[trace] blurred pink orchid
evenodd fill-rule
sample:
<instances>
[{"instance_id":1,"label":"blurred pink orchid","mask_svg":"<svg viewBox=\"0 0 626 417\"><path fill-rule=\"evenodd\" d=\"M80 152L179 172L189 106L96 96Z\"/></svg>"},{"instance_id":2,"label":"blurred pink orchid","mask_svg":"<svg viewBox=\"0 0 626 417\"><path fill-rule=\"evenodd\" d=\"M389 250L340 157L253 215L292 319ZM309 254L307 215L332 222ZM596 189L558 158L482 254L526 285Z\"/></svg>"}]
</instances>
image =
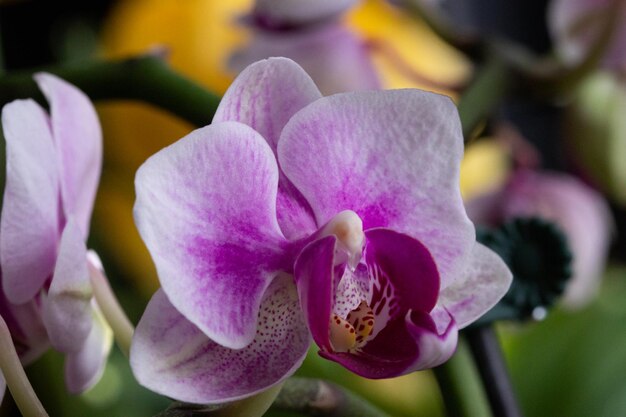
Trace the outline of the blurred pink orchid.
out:
<instances>
[{"instance_id":1,"label":"blurred pink orchid","mask_svg":"<svg viewBox=\"0 0 626 417\"><path fill-rule=\"evenodd\" d=\"M327 95L339 92L376 89L380 89L380 83L370 58L364 41L345 27L339 18L342 13L355 4L356 0L329 1L275 0L257 0L252 14L245 19L249 29L253 34L249 44L234 53L231 58L229 66L238 73L251 64L259 60L275 56L287 57L298 63L311 76L322 93Z\"/></svg>"},{"instance_id":2,"label":"blurred pink orchid","mask_svg":"<svg viewBox=\"0 0 626 417\"><path fill-rule=\"evenodd\" d=\"M68 390L75 394L89 388L100 378L112 341L111 332L103 320L92 297L89 268L100 268L96 254L88 255L85 243L101 168L102 148L101 132L95 110L86 96L73 86L51 74L39 73L34 78L50 104L50 116L34 100L17 100L3 107L2 124L7 148L7 172L0 228L0 263L2 270L2 295L0 299L0 312L8 324L23 362L27 363L45 350L49 344L65 355L65 379Z\"/></svg>"},{"instance_id":3,"label":"blurred pink orchid","mask_svg":"<svg viewBox=\"0 0 626 417\"><path fill-rule=\"evenodd\" d=\"M323 356L339 363L358 374L371 378L388 378L435 366L447 360L455 350L458 330L489 310L507 291L512 275L499 257L475 241L475 229L465 214L458 183L463 144L457 110L449 98L417 90L353 92L323 98L310 77L292 60L277 58L256 63L245 70L225 94L211 125L197 130L152 157L137 171L135 217L140 232L153 257L162 286L150 302L136 330L131 351L131 365L138 381L152 390L180 400L198 403L218 403L250 396L284 380L297 369L307 353L311 334Z\"/></svg>"},{"instance_id":4,"label":"blurred pink orchid","mask_svg":"<svg viewBox=\"0 0 626 417\"><path fill-rule=\"evenodd\" d=\"M609 20L610 13L613 13L615 0L552 0L548 12L548 22L550 30L558 51L565 62L575 64L583 60L589 54L589 49L597 40ZM620 5L615 29L602 62L604 68L612 70L624 70L626 66L626 6Z\"/></svg>"},{"instance_id":5,"label":"blurred pink orchid","mask_svg":"<svg viewBox=\"0 0 626 417\"><path fill-rule=\"evenodd\" d=\"M510 218L518 216L538 216L554 222L560 227L568 239L570 247L574 256L573 275L567 287L563 300L566 306L573 308L581 307L591 300L597 292L607 259L613 227L613 221L608 205L601 195L572 176L557 173L522 169L517 171L502 189L475 198L466 204L469 216L475 222L481 224L496 225Z\"/></svg>"}]
</instances>

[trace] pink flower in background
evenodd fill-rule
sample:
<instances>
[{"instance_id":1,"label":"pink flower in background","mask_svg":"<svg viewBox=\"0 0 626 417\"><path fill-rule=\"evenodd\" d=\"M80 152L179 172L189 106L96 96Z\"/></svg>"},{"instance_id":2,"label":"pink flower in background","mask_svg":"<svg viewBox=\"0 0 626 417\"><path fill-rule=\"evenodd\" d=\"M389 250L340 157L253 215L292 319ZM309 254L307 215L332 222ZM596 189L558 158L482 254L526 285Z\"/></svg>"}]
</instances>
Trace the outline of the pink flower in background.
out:
<instances>
[{"instance_id":1,"label":"pink flower in background","mask_svg":"<svg viewBox=\"0 0 626 417\"><path fill-rule=\"evenodd\" d=\"M355 92L323 97L309 76L291 60L280 58L257 62L244 71L227 91L211 125L197 130L151 157L137 172L135 215L137 226L154 259L162 285L149 304L134 334L130 363L139 382L150 389L180 400L198 403L224 402L250 396L284 380L301 365L313 337L323 355L360 375L371 378L387 378L438 365L448 359L456 348L457 332L493 306L508 289L512 275L499 257L475 241L475 229L465 214L458 183L463 143L456 106L446 97L417 90Z\"/></svg>"},{"instance_id":2,"label":"pink flower in background","mask_svg":"<svg viewBox=\"0 0 626 417\"><path fill-rule=\"evenodd\" d=\"M548 12L548 22L550 31L562 59L571 64L575 64L581 61L589 52L589 48L595 43L610 20L610 15L613 11L614 0L552 0ZM618 19L614 33L602 62L603 67L612 70L623 70L626 66L626 9L625 5L620 5Z\"/></svg>"},{"instance_id":3,"label":"pink flower in background","mask_svg":"<svg viewBox=\"0 0 626 417\"><path fill-rule=\"evenodd\" d=\"M568 307L581 307L594 297L598 289L608 256L613 225L613 221L608 205L601 195L572 176L544 171L518 170L503 189L481 196L468 202L466 206L470 218L477 223L496 225L510 218L518 216L538 216L556 223L562 230L566 236L574 257L573 266L573 275L566 289L563 301Z\"/></svg>"},{"instance_id":4,"label":"pink flower in background","mask_svg":"<svg viewBox=\"0 0 626 417\"><path fill-rule=\"evenodd\" d=\"M94 384L102 373L112 340L110 329L103 321L92 297L88 268L101 268L95 254L88 256L85 243L101 168L102 144L100 128L94 108L86 96L73 86L50 74L40 73L34 77L50 105L50 116L34 100L17 100L3 107L2 121L7 153L7 173L0 225L0 265L2 269L2 292L0 312L8 324L25 364L50 344L65 355L65 379L68 390L73 393L82 392Z\"/></svg>"},{"instance_id":5,"label":"pink flower in background","mask_svg":"<svg viewBox=\"0 0 626 417\"><path fill-rule=\"evenodd\" d=\"M376 89L380 89L380 83L363 40L343 26L339 18L341 14L357 2L353 0L332 1L271 0L258 0L251 15L246 18L246 22L253 35L249 43L232 55L229 65L234 71L239 72L258 60L276 56L287 57L297 62L311 76L322 93L327 95L339 92Z\"/></svg>"}]
</instances>

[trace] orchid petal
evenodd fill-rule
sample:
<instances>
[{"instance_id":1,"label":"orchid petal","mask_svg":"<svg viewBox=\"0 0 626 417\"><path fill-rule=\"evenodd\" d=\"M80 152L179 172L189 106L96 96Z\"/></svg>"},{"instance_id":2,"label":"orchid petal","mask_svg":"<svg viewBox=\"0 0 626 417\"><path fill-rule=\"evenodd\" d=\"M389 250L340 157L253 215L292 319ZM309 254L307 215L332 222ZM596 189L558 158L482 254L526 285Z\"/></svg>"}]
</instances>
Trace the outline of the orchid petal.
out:
<instances>
[{"instance_id":1,"label":"orchid petal","mask_svg":"<svg viewBox=\"0 0 626 417\"><path fill-rule=\"evenodd\" d=\"M324 224L337 213L349 209L355 211L363 221L364 229L376 227L388 227L409 235L423 243L432 254L441 276L442 289L458 278L470 252L475 238L474 227L465 214L459 188L459 168L463 150L463 142L457 110L450 99L431 93L415 90L394 90L390 91L345 93L323 98L301 110L285 126L278 145L279 162L285 174L309 201L319 224Z\"/></svg>"},{"instance_id":2,"label":"orchid petal","mask_svg":"<svg viewBox=\"0 0 626 417\"><path fill-rule=\"evenodd\" d=\"M321 97L321 94L309 76L293 61L283 58L272 58L252 64L238 76L223 97L213 119L213 123L227 121L237 121L248 125L261 134L275 153L280 132L295 112ZM309 205L296 188L280 172L280 177L277 204L278 221L285 236L290 239L300 238L313 232L317 229Z\"/></svg>"},{"instance_id":3,"label":"orchid petal","mask_svg":"<svg viewBox=\"0 0 626 417\"><path fill-rule=\"evenodd\" d=\"M306 321L313 337L318 346L324 350L333 350L329 337L329 327L332 311L332 296L334 288L334 256L337 239L333 234L319 239L306 246L297 258L294 268L299 297Z\"/></svg>"},{"instance_id":4,"label":"orchid petal","mask_svg":"<svg viewBox=\"0 0 626 417\"><path fill-rule=\"evenodd\" d=\"M50 104L51 126L55 143L59 154L61 169L61 189L65 213L70 213L75 216L84 240L89 234L90 219L99 180L102 162L102 137L100 125L94 107L86 95L77 88L54 75L45 73L37 73L34 78Z\"/></svg>"},{"instance_id":5,"label":"orchid petal","mask_svg":"<svg viewBox=\"0 0 626 417\"><path fill-rule=\"evenodd\" d=\"M271 149L260 135L249 127L237 122L221 122L199 129L148 159L137 173L135 215L137 227L154 260L163 289L176 309L216 343L235 349L246 347L254 338L256 321L262 296L277 271L290 271L295 258L281 232L276 219L276 197L278 181L278 169Z\"/></svg>"},{"instance_id":6,"label":"orchid petal","mask_svg":"<svg viewBox=\"0 0 626 417\"><path fill-rule=\"evenodd\" d=\"M87 265L87 250L80 230L74 219L70 218L62 234L58 258L53 277L47 295L44 299L42 317L52 345L56 350L67 353L79 350L92 330L91 306L92 290Z\"/></svg>"},{"instance_id":7,"label":"orchid petal","mask_svg":"<svg viewBox=\"0 0 626 417\"><path fill-rule=\"evenodd\" d=\"M18 355L23 365L26 365L32 362L42 355L49 347L49 342L47 333L42 321L41 314L41 309L37 302L40 300L32 300L26 303L18 305L11 304L6 298L3 292L0 289L0 315L5 321L10 332Z\"/></svg>"},{"instance_id":8,"label":"orchid petal","mask_svg":"<svg viewBox=\"0 0 626 417\"><path fill-rule=\"evenodd\" d=\"M447 316L447 323L443 326L436 324L432 317L422 312L414 311L407 314L406 321L409 332L413 337L417 343L419 354L418 359L404 372L406 373L414 371L433 368L447 361L455 352L458 340L458 328L455 322L449 314Z\"/></svg>"},{"instance_id":9,"label":"orchid petal","mask_svg":"<svg viewBox=\"0 0 626 417\"><path fill-rule=\"evenodd\" d=\"M245 348L236 350L228 349L213 342L195 326L184 318L169 302L163 291L159 291L154 295L136 329L131 350L131 366L138 381L151 390L180 400L195 403L220 403L250 396L266 389L284 380L298 368L306 355L310 341L309 334L300 309L292 277L284 275L274 279L264 296L259 317L256 321L257 333L253 342Z\"/></svg>"},{"instance_id":10,"label":"orchid petal","mask_svg":"<svg viewBox=\"0 0 626 417\"><path fill-rule=\"evenodd\" d=\"M407 368L415 361L419 354L413 338L408 332L403 317L387 323L378 336L366 344L362 352L356 353L332 352L322 350L318 353L325 358L337 362L349 370L361 376L372 379L390 378L402 375Z\"/></svg>"},{"instance_id":11,"label":"orchid petal","mask_svg":"<svg viewBox=\"0 0 626 417\"><path fill-rule=\"evenodd\" d=\"M601 35L610 12L614 9L612 0L553 0L548 7L548 26L562 59L571 64L580 63L590 51L590 49ZM626 7L620 7L614 32L602 60L602 64L606 69L619 70L626 62L625 54L626 47Z\"/></svg>"},{"instance_id":12,"label":"orchid petal","mask_svg":"<svg viewBox=\"0 0 626 417\"><path fill-rule=\"evenodd\" d=\"M331 18L340 14L355 4L357 0L318 0L314 1L304 0L256 0L253 13L256 18L262 22L270 26L299 25Z\"/></svg>"},{"instance_id":13,"label":"orchid petal","mask_svg":"<svg viewBox=\"0 0 626 417\"><path fill-rule=\"evenodd\" d=\"M3 277L3 289L7 297L12 303L21 304L34 298L51 274L55 265L59 232L59 202L60 194L55 150L47 116L41 107L32 100L18 100L4 106L2 114L2 123L6 142L7 164L7 173L0 227L0 259Z\"/></svg>"},{"instance_id":14,"label":"orchid petal","mask_svg":"<svg viewBox=\"0 0 626 417\"><path fill-rule=\"evenodd\" d=\"M261 30L255 31L250 43L244 48L238 51L231 57L229 66L236 71L240 71L256 61L272 56L278 56L290 58L297 62L315 82L323 95L330 95L340 92L381 89L381 83L377 75L367 49L363 41L339 22L332 22L311 30L297 31L286 36L281 32Z\"/></svg>"},{"instance_id":15,"label":"orchid petal","mask_svg":"<svg viewBox=\"0 0 626 417\"><path fill-rule=\"evenodd\" d=\"M411 237L388 229L379 228L366 231L367 244L366 249L366 261L368 265L378 265L389 279L399 306L404 310L416 310L430 312L436 304L439 292L439 278L436 266L427 248L418 241Z\"/></svg>"},{"instance_id":16,"label":"orchid petal","mask_svg":"<svg viewBox=\"0 0 626 417\"><path fill-rule=\"evenodd\" d=\"M77 352L67 354L65 360L65 380L67 388L70 393L77 394L86 391L98 382L103 374L106 363L106 359L110 352L113 340L113 333L94 303L91 313L91 317L93 321L89 335Z\"/></svg>"},{"instance_id":17,"label":"orchid petal","mask_svg":"<svg viewBox=\"0 0 626 417\"><path fill-rule=\"evenodd\" d=\"M573 176L549 172L520 171L512 180L502 199L502 214L507 218L518 216L539 216L556 223L565 234L573 254L573 275L568 283L564 297L564 304L570 307L581 307L597 294L607 259L614 225L609 206L601 195Z\"/></svg>"},{"instance_id":18,"label":"orchid petal","mask_svg":"<svg viewBox=\"0 0 626 417\"><path fill-rule=\"evenodd\" d=\"M452 320L442 330L438 329L431 317L427 313L414 311L407 313L406 317L400 317L388 323L378 336L366 344L360 353L344 353L320 351L320 355L325 358L337 362L351 371L361 376L372 379L378 379L396 377L418 370L428 369L438 365L450 358L455 351L458 337L457 329Z\"/></svg>"},{"instance_id":19,"label":"orchid petal","mask_svg":"<svg viewBox=\"0 0 626 417\"><path fill-rule=\"evenodd\" d=\"M512 280L512 275L509 269L502 259L494 251L479 243L475 243L472 251L471 260L466 267L463 273L463 278L454 284L442 290L439 299L439 305L444 307L453 317L457 327L461 329L471 323L489 310L505 295L509 288Z\"/></svg>"},{"instance_id":20,"label":"orchid petal","mask_svg":"<svg viewBox=\"0 0 626 417\"><path fill-rule=\"evenodd\" d=\"M284 126L295 113L306 106L322 97L320 92L311 78L298 64L287 58L272 58L253 63L240 73L231 85L224 95L214 116L213 122L236 121L243 123L251 127L262 135L275 153L280 134Z\"/></svg>"}]
</instances>

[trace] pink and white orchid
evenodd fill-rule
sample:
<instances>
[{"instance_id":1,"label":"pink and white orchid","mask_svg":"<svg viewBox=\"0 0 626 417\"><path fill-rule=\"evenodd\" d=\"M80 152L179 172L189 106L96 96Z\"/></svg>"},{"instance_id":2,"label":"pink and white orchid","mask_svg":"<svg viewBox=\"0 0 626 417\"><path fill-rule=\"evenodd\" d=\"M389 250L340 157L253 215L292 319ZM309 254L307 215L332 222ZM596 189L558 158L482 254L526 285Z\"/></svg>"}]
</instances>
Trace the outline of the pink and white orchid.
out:
<instances>
[{"instance_id":1,"label":"pink and white orchid","mask_svg":"<svg viewBox=\"0 0 626 417\"><path fill-rule=\"evenodd\" d=\"M311 335L322 356L368 378L388 378L439 365L454 353L458 331L492 307L507 292L512 274L498 256L475 241L475 229L465 213L459 189L459 167L464 145L455 104L446 97L417 90L353 92L323 98L310 77L292 60L276 58L253 64L238 77L223 98L211 125L197 130L151 157L137 172L135 215L137 226L154 259L162 287L150 301L134 335L130 362L137 380L146 387L179 400L197 403L217 403L248 397L284 380L298 368L308 351Z\"/></svg>"},{"instance_id":2,"label":"pink and white orchid","mask_svg":"<svg viewBox=\"0 0 626 417\"><path fill-rule=\"evenodd\" d=\"M238 73L258 60L276 56L287 57L298 63L309 74L323 94L327 95L339 92L362 90L379 89L381 85L363 39L348 29L338 17L357 2L353 0L332 1L284 0L257 0L252 14L245 20L248 28L253 34L249 43L234 53L228 66Z\"/></svg>"},{"instance_id":3,"label":"pink and white orchid","mask_svg":"<svg viewBox=\"0 0 626 417\"><path fill-rule=\"evenodd\" d=\"M2 269L2 295L0 299L0 313L8 324L23 362L27 363L51 344L57 350L65 354L65 379L68 390L73 393L82 392L99 380L112 342L111 331L101 317L91 291L89 268L100 268L95 253L89 255L85 243L101 168L102 150L101 131L95 110L87 97L75 87L51 74L40 73L34 78L50 105L50 116L34 100L17 100L6 105L2 112L2 125L6 141L7 171L0 227L0 265Z\"/></svg>"}]
</instances>

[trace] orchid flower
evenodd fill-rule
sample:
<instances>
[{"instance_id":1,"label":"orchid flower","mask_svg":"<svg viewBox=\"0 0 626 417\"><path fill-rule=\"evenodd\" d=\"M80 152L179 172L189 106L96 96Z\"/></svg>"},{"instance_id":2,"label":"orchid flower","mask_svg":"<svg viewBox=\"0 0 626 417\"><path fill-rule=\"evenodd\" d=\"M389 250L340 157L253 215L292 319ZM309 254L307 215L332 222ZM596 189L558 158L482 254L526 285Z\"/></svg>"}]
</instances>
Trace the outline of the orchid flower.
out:
<instances>
[{"instance_id":1,"label":"orchid flower","mask_svg":"<svg viewBox=\"0 0 626 417\"><path fill-rule=\"evenodd\" d=\"M51 74L39 73L34 78L51 106L49 116L34 100L17 100L6 105L2 112L2 125L6 141L7 171L0 229L0 265L2 269L2 295L0 299L0 313L8 323L19 351L23 342L28 341L21 357L25 364L50 345L65 355L65 381L69 392L78 393L90 388L100 378L112 341L111 332L101 315L92 295L89 269L101 269L96 253L88 253L85 242L89 232L89 224L101 168L102 148L101 132L95 110L86 96L73 86Z\"/></svg>"},{"instance_id":2,"label":"orchid flower","mask_svg":"<svg viewBox=\"0 0 626 417\"><path fill-rule=\"evenodd\" d=\"M380 82L363 41L356 35L342 25L338 18L342 13L355 4L356 0L329 1L275 0L257 0L252 15L247 18L249 28L254 34L249 44L235 52L230 59L229 66L238 73L251 64L259 60L275 56L287 57L295 61L304 68L324 94L380 88Z\"/></svg>"},{"instance_id":3,"label":"orchid flower","mask_svg":"<svg viewBox=\"0 0 626 417\"><path fill-rule=\"evenodd\" d=\"M587 304L597 292L607 259L614 225L608 205L601 195L572 176L544 171L518 170L502 189L479 196L467 202L467 210L473 222L494 225L516 216L538 216L554 222L562 229L568 239L570 247L574 255L573 275L568 284L563 300L565 306L572 308L579 308Z\"/></svg>"},{"instance_id":4,"label":"orchid flower","mask_svg":"<svg viewBox=\"0 0 626 417\"><path fill-rule=\"evenodd\" d=\"M312 337L323 356L367 378L388 378L439 365L454 353L458 331L492 307L508 289L512 275L499 257L475 241L475 230L465 213L459 189L459 165L464 148L457 111L449 98L417 90L354 92L322 97L311 78L293 60L275 58L253 64L241 73L224 96L211 125L201 128L149 158L136 174L135 222L154 260L162 287L153 297L137 327L131 349L131 365L138 382L152 390L180 400L197 403L218 403L248 397L280 382L293 373L305 358Z\"/></svg>"},{"instance_id":5,"label":"orchid flower","mask_svg":"<svg viewBox=\"0 0 626 417\"><path fill-rule=\"evenodd\" d=\"M589 53L589 49L600 35L608 20L612 10L613 0L552 0L548 12L548 22L550 31L561 57L565 62L574 64L580 62ZM607 69L616 70L623 69L626 64L626 7L620 6L618 20L612 38L602 61L602 66Z\"/></svg>"}]
</instances>

